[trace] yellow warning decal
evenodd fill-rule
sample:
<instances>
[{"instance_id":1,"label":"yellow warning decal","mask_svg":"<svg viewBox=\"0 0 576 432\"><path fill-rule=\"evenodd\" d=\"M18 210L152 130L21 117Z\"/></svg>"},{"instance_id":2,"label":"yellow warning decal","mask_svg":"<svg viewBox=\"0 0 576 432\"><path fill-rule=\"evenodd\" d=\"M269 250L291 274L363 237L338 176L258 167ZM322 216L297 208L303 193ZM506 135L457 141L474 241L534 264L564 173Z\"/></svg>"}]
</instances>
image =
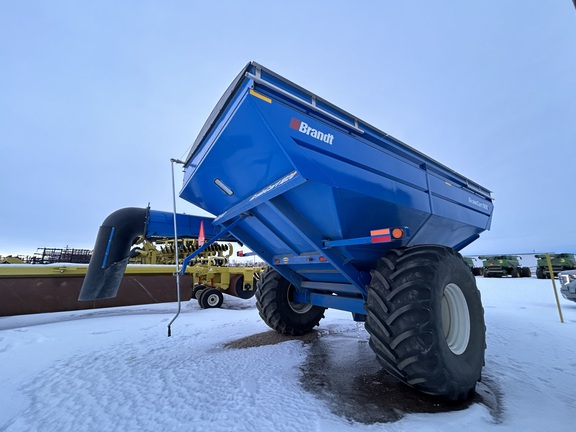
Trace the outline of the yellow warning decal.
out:
<instances>
[{"instance_id":1,"label":"yellow warning decal","mask_svg":"<svg viewBox=\"0 0 576 432\"><path fill-rule=\"evenodd\" d=\"M272 99L263 95L259 93L258 93L252 89L250 89L250 94L256 97L269 103L273 102L272 101Z\"/></svg>"}]
</instances>

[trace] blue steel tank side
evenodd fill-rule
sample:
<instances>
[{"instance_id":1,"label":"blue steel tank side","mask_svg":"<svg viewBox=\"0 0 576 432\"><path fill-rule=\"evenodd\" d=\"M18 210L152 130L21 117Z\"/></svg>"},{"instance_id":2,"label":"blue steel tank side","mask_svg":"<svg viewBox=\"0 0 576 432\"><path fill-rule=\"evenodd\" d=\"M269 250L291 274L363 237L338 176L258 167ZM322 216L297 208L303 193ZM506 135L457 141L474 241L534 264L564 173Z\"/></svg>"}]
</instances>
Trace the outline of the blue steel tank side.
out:
<instances>
[{"instance_id":1,"label":"blue steel tank side","mask_svg":"<svg viewBox=\"0 0 576 432\"><path fill-rule=\"evenodd\" d=\"M218 102L189 151L186 161L185 174L181 195L185 200L188 181L195 171L198 162L209 149L230 117L230 113L247 94L248 88L265 97L271 97L298 112L304 113L345 132L349 136L364 142L376 145L389 154L418 166L424 166L428 172L454 186L468 190L471 194L476 195L483 201L488 201L489 211L491 211L491 191L422 153L390 135L374 127L275 73L254 62L250 62L241 71Z\"/></svg>"},{"instance_id":2,"label":"blue steel tank side","mask_svg":"<svg viewBox=\"0 0 576 432\"><path fill-rule=\"evenodd\" d=\"M384 132L322 98L255 62L250 62L244 70L244 75L252 80L251 84L254 89L264 95L268 95L281 99L295 109L317 117L323 121L345 128L349 134L373 143L397 155L401 158L409 160L419 165L426 164L427 169L448 180L469 188L484 198L491 198L491 191L455 171L389 134Z\"/></svg>"}]
</instances>

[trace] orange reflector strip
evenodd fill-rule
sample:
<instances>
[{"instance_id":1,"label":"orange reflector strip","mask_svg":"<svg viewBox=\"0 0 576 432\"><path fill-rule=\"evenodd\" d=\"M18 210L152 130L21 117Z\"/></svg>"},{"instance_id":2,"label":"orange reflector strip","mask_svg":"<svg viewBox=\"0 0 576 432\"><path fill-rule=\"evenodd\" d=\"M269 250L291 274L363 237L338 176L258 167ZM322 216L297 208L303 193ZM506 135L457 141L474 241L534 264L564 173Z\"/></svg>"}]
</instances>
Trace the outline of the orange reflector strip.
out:
<instances>
[{"instance_id":1,"label":"orange reflector strip","mask_svg":"<svg viewBox=\"0 0 576 432\"><path fill-rule=\"evenodd\" d=\"M392 237L395 239L399 239L403 237L404 233L404 231L400 228L394 228L392 231Z\"/></svg>"},{"instance_id":2,"label":"orange reflector strip","mask_svg":"<svg viewBox=\"0 0 576 432\"><path fill-rule=\"evenodd\" d=\"M370 235L373 236L390 235L390 229L381 229L379 230L374 230L370 231Z\"/></svg>"},{"instance_id":3,"label":"orange reflector strip","mask_svg":"<svg viewBox=\"0 0 576 432\"><path fill-rule=\"evenodd\" d=\"M322 256L320 256L319 259L320 262L325 262L327 261L326 257Z\"/></svg>"},{"instance_id":4,"label":"orange reflector strip","mask_svg":"<svg viewBox=\"0 0 576 432\"><path fill-rule=\"evenodd\" d=\"M390 229L381 229L379 230L373 230L370 232L372 237L371 241L372 243L389 242L391 241Z\"/></svg>"}]
</instances>

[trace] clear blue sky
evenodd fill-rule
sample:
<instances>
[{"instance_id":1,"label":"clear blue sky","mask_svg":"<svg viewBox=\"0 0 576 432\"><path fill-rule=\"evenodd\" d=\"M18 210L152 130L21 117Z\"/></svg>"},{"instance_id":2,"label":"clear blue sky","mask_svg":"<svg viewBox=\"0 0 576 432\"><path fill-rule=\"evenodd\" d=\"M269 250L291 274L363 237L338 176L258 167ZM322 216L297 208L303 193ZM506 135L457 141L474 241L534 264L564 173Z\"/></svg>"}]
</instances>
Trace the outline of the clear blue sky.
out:
<instances>
[{"instance_id":1,"label":"clear blue sky","mask_svg":"<svg viewBox=\"0 0 576 432\"><path fill-rule=\"evenodd\" d=\"M171 211L170 157L183 157L218 99L241 68L250 60L255 60L494 191L495 202L493 228L463 252L471 254L533 251L576 251L575 195L576 149L576 13L572 0L395 1L149 1L3 0L0 9L0 254L35 252L38 246L92 248L100 223L114 210L131 205ZM178 210L193 213L193 207L179 199Z\"/></svg>"}]
</instances>

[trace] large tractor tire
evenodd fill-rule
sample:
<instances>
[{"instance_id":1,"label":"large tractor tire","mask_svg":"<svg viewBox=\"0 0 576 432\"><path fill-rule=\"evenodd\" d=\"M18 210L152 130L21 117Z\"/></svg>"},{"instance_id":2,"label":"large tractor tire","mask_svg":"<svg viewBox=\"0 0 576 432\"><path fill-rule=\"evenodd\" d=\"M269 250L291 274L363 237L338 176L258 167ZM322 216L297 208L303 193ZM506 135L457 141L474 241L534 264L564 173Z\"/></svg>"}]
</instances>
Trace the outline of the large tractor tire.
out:
<instances>
[{"instance_id":1,"label":"large tractor tire","mask_svg":"<svg viewBox=\"0 0 576 432\"><path fill-rule=\"evenodd\" d=\"M377 268L371 272L372 279L368 288L366 329L370 335L370 345L382 366L391 374L407 384L423 392L455 401L468 398L475 388L476 382L481 378L485 349L485 328L482 304L475 280L460 255L451 248L431 245L413 247L391 251L379 261Z\"/></svg>"},{"instance_id":2,"label":"large tractor tire","mask_svg":"<svg viewBox=\"0 0 576 432\"><path fill-rule=\"evenodd\" d=\"M521 277L531 277L531 271L529 267L522 267L521 270Z\"/></svg>"},{"instance_id":3,"label":"large tractor tire","mask_svg":"<svg viewBox=\"0 0 576 432\"><path fill-rule=\"evenodd\" d=\"M538 267L536 271L536 277L539 279L544 279L546 278L543 270L541 267Z\"/></svg>"},{"instance_id":4,"label":"large tractor tire","mask_svg":"<svg viewBox=\"0 0 576 432\"><path fill-rule=\"evenodd\" d=\"M268 326L280 333L294 335L302 335L309 332L315 327L324 316L325 308L302 303L297 303L293 301L293 296L295 288L292 284L272 268L268 268L262 275L257 285L256 296L257 301L256 305L261 317Z\"/></svg>"}]
</instances>

